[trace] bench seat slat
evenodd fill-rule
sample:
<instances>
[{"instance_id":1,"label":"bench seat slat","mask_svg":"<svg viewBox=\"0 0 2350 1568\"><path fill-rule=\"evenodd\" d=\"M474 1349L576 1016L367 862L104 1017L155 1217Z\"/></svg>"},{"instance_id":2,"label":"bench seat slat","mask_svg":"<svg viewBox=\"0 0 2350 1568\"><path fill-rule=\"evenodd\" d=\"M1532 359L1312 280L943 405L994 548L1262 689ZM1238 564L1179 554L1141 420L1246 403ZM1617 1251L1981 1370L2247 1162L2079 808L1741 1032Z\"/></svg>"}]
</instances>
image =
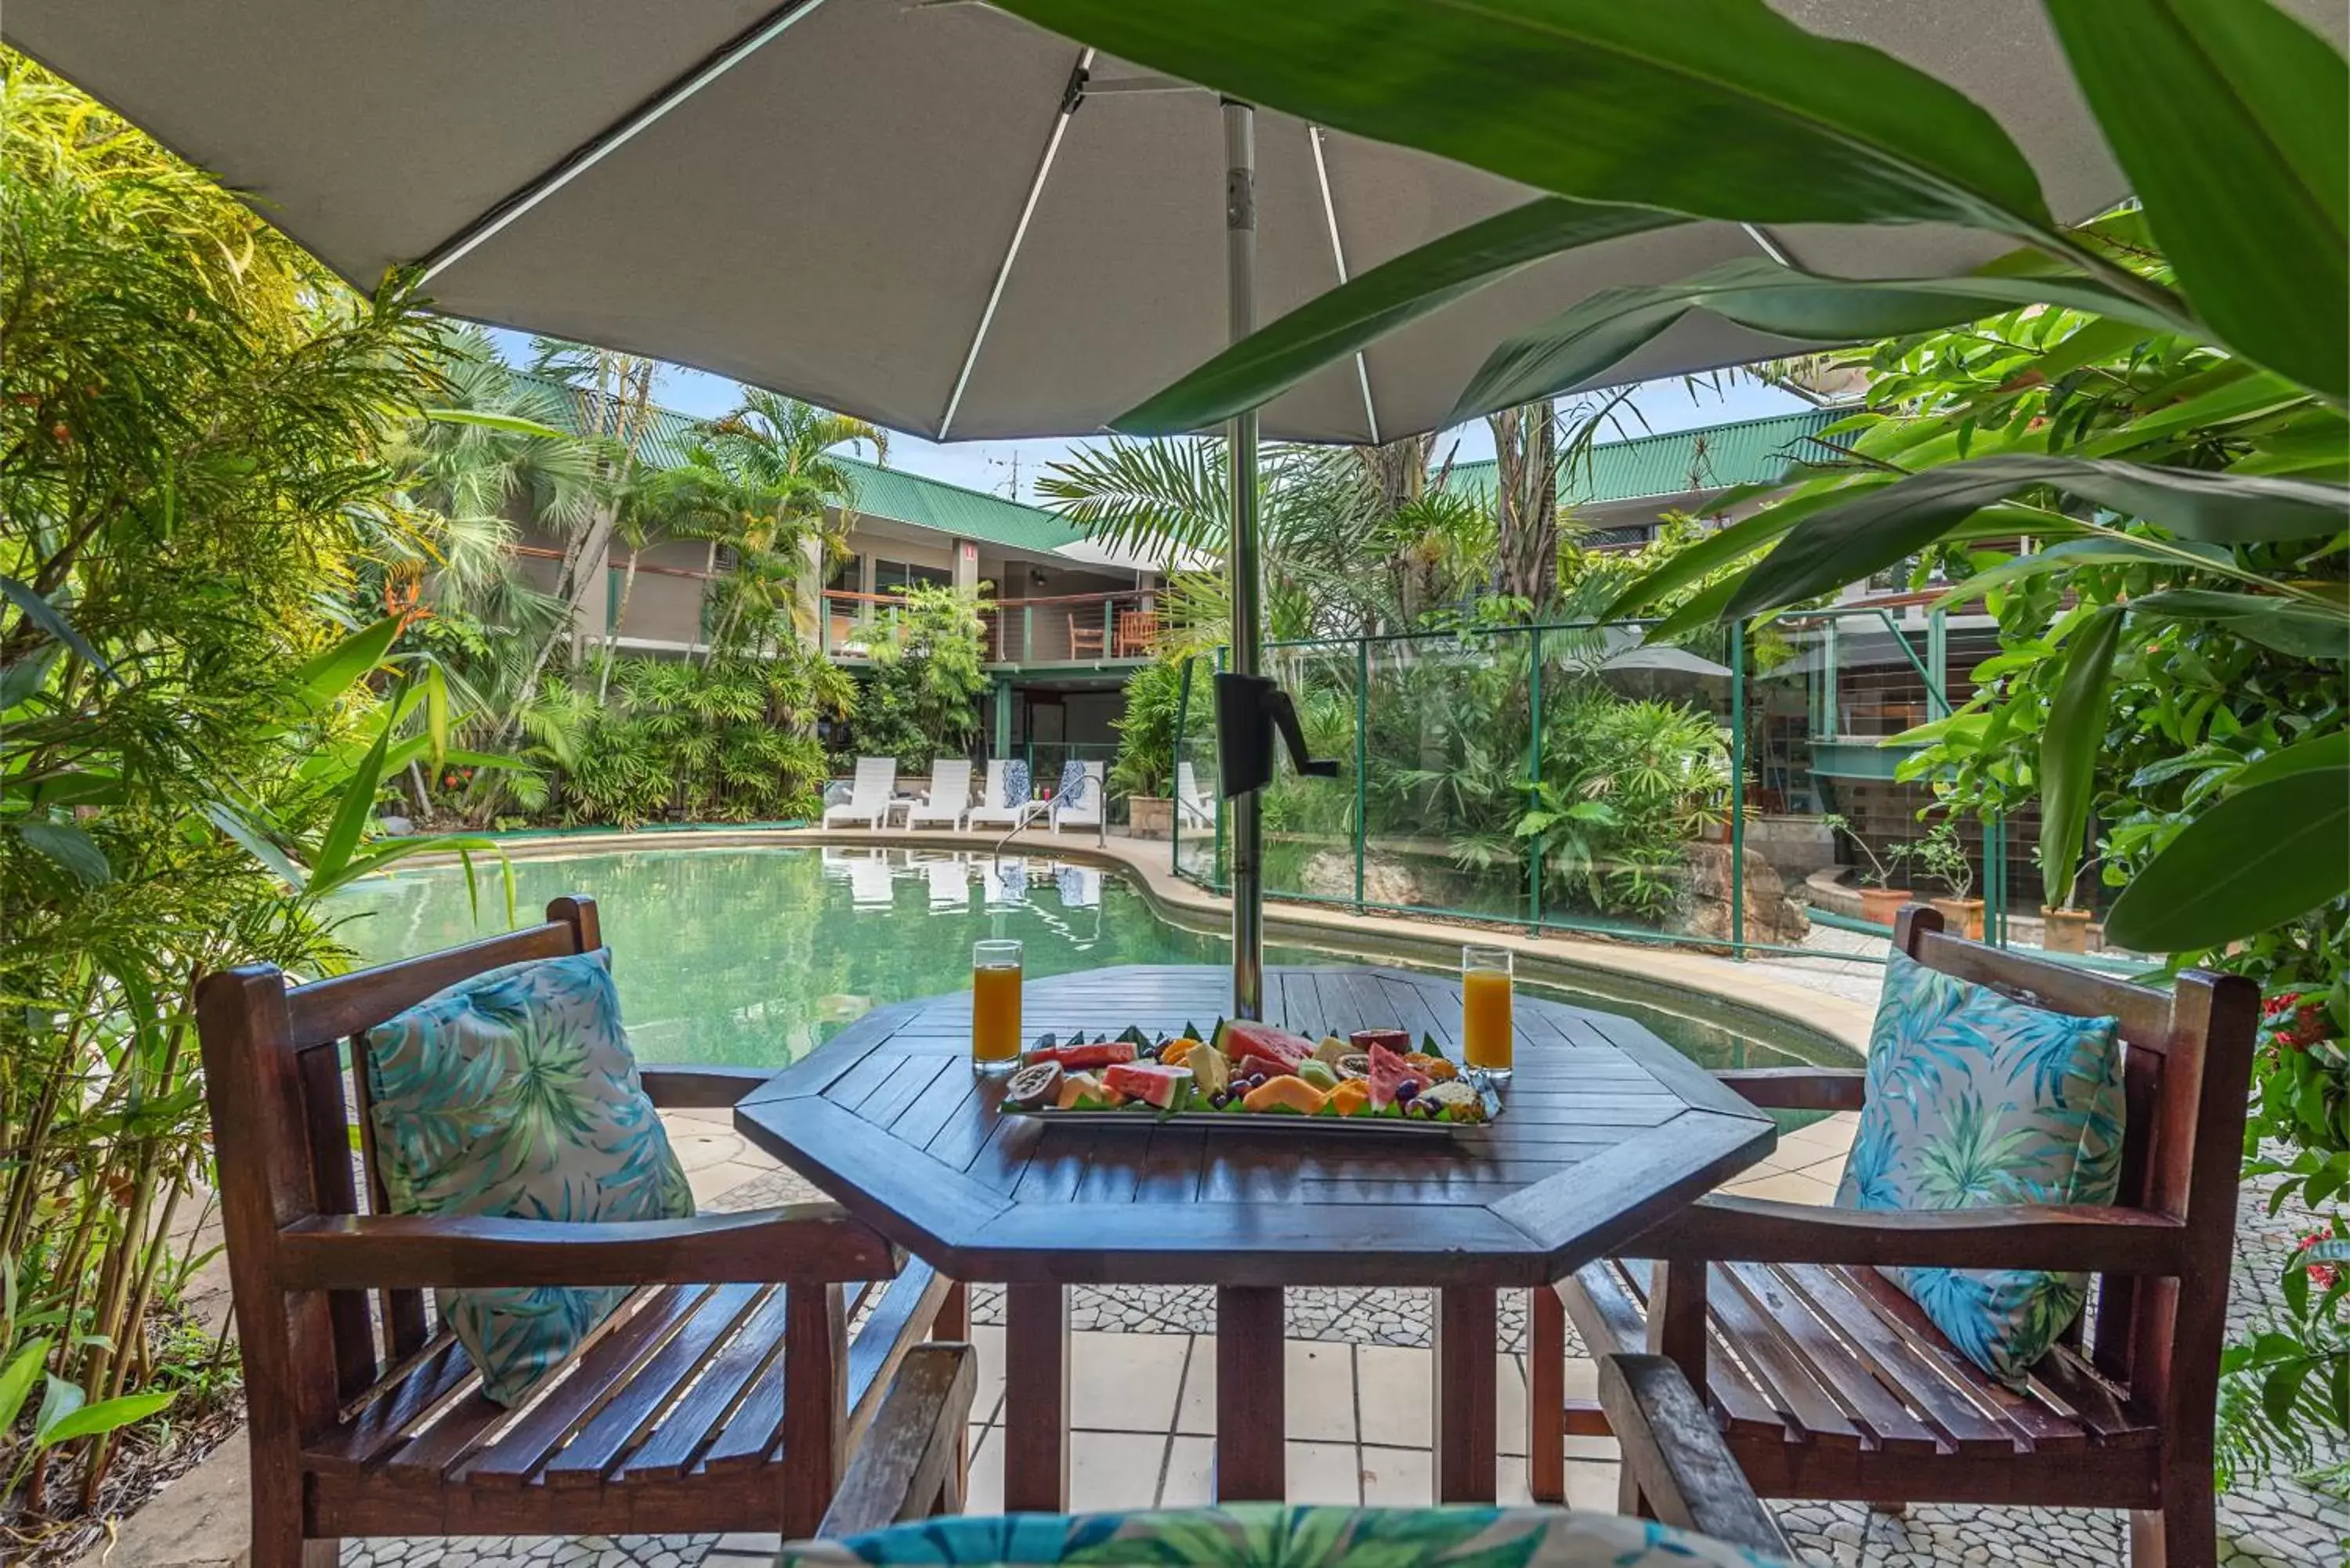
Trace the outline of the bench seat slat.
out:
<instances>
[{"instance_id":1,"label":"bench seat slat","mask_svg":"<svg viewBox=\"0 0 2350 1568\"><path fill-rule=\"evenodd\" d=\"M589 1345L560 1377L485 1447L451 1469L449 1479L469 1484L493 1483L521 1484L537 1472L546 1459L606 1402L693 1312L709 1292L710 1286L662 1287L652 1292L633 1315Z\"/></svg>"},{"instance_id":2,"label":"bench seat slat","mask_svg":"<svg viewBox=\"0 0 2350 1568\"><path fill-rule=\"evenodd\" d=\"M715 1350L724 1343L769 1287L741 1282L716 1287L702 1298L682 1326L650 1358L640 1364L605 1404L542 1468L543 1479L552 1486L597 1485L618 1460L645 1435L679 1390L690 1383Z\"/></svg>"},{"instance_id":3,"label":"bench seat slat","mask_svg":"<svg viewBox=\"0 0 2350 1568\"><path fill-rule=\"evenodd\" d=\"M1774 1269L1758 1264L1732 1264L1725 1269L1734 1288L1745 1297L1771 1332L1785 1339L1790 1352L1824 1383L1869 1439L1885 1450L1930 1454L1944 1450L1937 1434L1919 1420L1901 1400L1889 1392L1837 1334L1834 1322L1814 1314L1808 1300Z\"/></svg>"},{"instance_id":4,"label":"bench seat slat","mask_svg":"<svg viewBox=\"0 0 2350 1568\"><path fill-rule=\"evenodd\" d=\"M660 1417L644 1441L626 1459L616 1479L625 1483L671 1480L689 1472L755 1377L781 1355L786 1317L786 1293L777 1287L757 1304L685 1394Z\"/></svg>"}]
</instances>

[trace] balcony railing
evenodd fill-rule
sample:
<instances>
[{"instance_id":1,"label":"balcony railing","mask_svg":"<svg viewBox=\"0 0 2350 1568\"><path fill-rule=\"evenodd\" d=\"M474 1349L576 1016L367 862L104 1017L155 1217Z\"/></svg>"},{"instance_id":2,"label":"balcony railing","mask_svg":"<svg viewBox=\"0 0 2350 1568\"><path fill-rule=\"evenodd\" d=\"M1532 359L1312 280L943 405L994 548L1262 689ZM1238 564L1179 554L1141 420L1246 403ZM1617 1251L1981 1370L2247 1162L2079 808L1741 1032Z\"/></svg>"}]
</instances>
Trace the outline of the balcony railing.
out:
<instances>
[{"instance_id":1,"label":"balcony railing","mask_svg":"<svg viewBox=\"0 0 2350 1568\"><path fill-rule=\"evenodd\" d=\"M1154 593L1130 591L993 601L983 609L986 662L1024 667L1138 662L1149 658L1157 629ZM853 659L865 656L903 612L904 599L896 594L871 595L840 590L827 590L821 619L822 650L828 655Z\"/></svg>"}]
</instances>

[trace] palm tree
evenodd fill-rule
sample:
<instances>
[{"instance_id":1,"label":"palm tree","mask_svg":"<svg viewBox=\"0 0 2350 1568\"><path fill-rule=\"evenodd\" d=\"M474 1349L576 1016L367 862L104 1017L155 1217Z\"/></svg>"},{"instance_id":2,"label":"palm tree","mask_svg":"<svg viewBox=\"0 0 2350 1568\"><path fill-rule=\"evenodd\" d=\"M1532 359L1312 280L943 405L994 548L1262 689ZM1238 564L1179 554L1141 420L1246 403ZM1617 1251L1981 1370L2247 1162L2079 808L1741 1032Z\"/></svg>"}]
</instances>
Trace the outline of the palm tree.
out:
<instances>
[{"instance_id":1,"label":"palm tree","mask_svg":"<svg viewBox=\"0 0 2350 1568\"><path fill-rule=\"evenodd\" d=\"M871 424L755 388L746 388L736 410L708 426L687 464L664 477L658 494L673 532L708 539L723 553L727 565L704 607L710 626L704 666L738 646L763 652L783 629L794 640L813 633L801 620L801 591L811 569L809 545L819 560L838 557L855 519L856 473L842 459L844 448L868 444L878 460L887 461L887 432Z\"/></svg>"}]
</instances>

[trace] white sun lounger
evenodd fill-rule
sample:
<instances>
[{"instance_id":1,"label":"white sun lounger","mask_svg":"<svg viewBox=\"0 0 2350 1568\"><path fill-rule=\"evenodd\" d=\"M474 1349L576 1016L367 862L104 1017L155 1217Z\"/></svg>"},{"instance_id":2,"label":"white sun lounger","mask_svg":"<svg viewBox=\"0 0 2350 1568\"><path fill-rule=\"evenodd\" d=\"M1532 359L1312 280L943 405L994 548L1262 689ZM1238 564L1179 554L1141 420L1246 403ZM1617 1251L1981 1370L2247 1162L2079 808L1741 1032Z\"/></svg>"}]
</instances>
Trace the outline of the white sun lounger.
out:
<instances>
[{"instance_id":1,"label":"white sun lounger","mask_svg":"<svg viewBox=\"0 0 2350 1568\"><path fill-rule=\"evenodd\" d=\"M968 811L965 826L972 828L992 827L1020 828L1036 820L1047 811L1045 804L1024 798L1016 802L1007 799L1006 763L1002 758L990 760L983 793L983 803Z\"/></svg>"},{"instance_id":2,"label":"white sun lounger","mask_svg":"<svg viewBox=\"0 0 2350 1568\"><path fill-rule=\"evenodd\" d=\"M1062 791L1050 805L1050 829L1057 835L1065 826L1099 829L1103 824L1103 810L1105 802L1104 763L1087 762L1078 764L1081 770L1076 784Z\"/></svg>"},{"instance_id":3,"label":"white sun lounger","mask_svg":"<svg viewBox=\"0 0 2350 1568\"><path fill-rule=\"evenodd\" d=\"M1177 764L1176 806L1179 812L1201 826L1212 827L1214 821L1214 802L1200 788L1195 765L1188 761Z\"/></svg>"},{"instance_id":4,"label":"white sun lounger","mask_svg":"<svg viewBox=\"0 0 2350 1568\"><path fill-rule=\"evenodd\" d=\"M860 824L875 830L884 827L891 805L897 766L894 757L860 757L857 763L848 802L825 809L821 824L827 828L837 824Z\"/></svg>"},{"instance_id":5,"label":"white sun lounger","mask_svg":"<svg viewBox=\"0 0 2350 1568\"><path fill-rule=\"evenodd\" d=\"M924 801L910 805L905 821L909 829L928 824L942 824L961 830L971 809L971 763L966 759L939 760L933 763L930 788Z\"/></svg>"}]
</instances>

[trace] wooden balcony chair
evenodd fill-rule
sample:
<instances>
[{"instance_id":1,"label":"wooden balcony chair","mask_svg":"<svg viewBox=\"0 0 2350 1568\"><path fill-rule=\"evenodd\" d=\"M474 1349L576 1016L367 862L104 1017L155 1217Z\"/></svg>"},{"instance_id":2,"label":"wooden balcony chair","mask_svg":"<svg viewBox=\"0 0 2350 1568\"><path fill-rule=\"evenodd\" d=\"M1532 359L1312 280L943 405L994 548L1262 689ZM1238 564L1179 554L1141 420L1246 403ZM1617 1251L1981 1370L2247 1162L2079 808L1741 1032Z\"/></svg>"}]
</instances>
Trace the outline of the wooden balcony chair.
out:
<instances>
[{"instance_id":1,"label":"wooden balcony chair","mask_svg":"<svg viewBox=\"0 0 2350 1568\"><path fill-rule=\"evenodd\" d=\"M1672 1357L1700 1384L1737 1460L1762 1497L2130 1509L2134 1563L2207 1566L2217 1556L2212 1448L2246 1099L2258 1012L2258 990L2245 978L2189 971L2168 993L1948 936L1935 910L1910 905L1898 918L1895 944L1918 961L2056 1012L2121 1019L2126 1113L2120 1193L2116 1205L1867 1211L1727 1197L1706 1199L1638 1239L1631 1250L1653 1262L1601 1262L1534 1298L1530 1467L1537 1497L1559 1493L1561 1435L1606 1433L1599 1411L1560 1399L1565 1320L1571 1318L1595 1356L1646 1348ZM1952 1346L1877 1265L2048 1269L2095 1275L2089 1308L2017 1392L1989 1377ZM1863 1072L1791 1068L1721 1074L1755 1105L1798 1110L1856 1110L1863 1105Z\"/></svg>"},{"instance_id":2,"label":"wooden balcony chair","mask_svg":"<svg viewBox=\"0 0 2350 1568\"><path fill-rule=\"evenodd\" d=\"M1074 659L1089 656L1098 658L1105 656L1106 630L1102 625L1081 626L1076 614L1072 612L1067 615L1070 656Z\"/></svg>"},{"instance_id":3,"label":"wooden balcony chair","mask_svg":"<svg viewBox=\"0 0 2350 1568\"><path fill-rule=\"evenodd\" d=\"M1158 619L1154 611L1146 609L1118 612L1116 653L1119 658L1148 658L1158 639Z\"/></svg>"},{"instance_id":4,"label":"wooden balcony chair","mask_svg":"<svg viewBox=\"0 0 2350 1568\"><path fill-rule=\"evenodd\" d=\"M207 977L196 996L236 1317L247 1377L255 1568L331 1564L340 1537L812 1531L830 1503L849 1457L874 1423L953 1438L957 1456L976 1375L969 1346L920 1342L962 1333L962 1292L827 1202L671 1221L597 1224L388 1215L374 1157L364 1072L347 1072L341 1044L452 983L504 964L592 951L601 944L591 900L554 899L545 923L437 953L296 987L272 966L251 965ZM462 1346L427 1314L427 1288L537 1284L641 1286L515 1409L488 1400ZM864 1480L868 1498L902 1483L890 1505L910 1515L961 1507L961 1463L942 1474L921 1445L899 1444L895 1465ZM655 1105L712 1108L733 1104L765 1076L743 1068L646 1068L642 1077Z\"/></svg>"}]
</instances>

